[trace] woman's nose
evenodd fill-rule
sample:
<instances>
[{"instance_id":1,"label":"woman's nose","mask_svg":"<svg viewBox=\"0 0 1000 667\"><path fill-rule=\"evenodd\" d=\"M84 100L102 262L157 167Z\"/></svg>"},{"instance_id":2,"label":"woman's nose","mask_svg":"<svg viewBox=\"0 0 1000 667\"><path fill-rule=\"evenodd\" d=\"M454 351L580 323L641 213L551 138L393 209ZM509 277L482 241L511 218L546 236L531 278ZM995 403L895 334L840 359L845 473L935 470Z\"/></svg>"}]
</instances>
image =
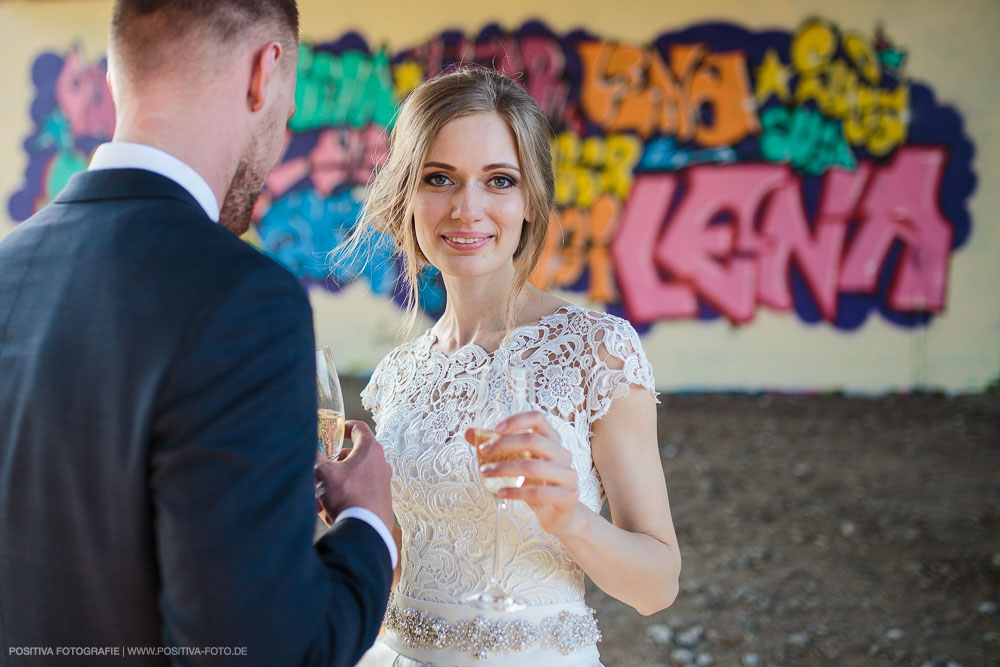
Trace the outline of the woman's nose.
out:
<instances>
[{"instance_id":1,"label":"woman's nose","mask_svg":"<svg viewBox=\"0 0 1000 667\"><path fill-rule=\"evenodd\" d=\"M470 183L461 188L456 192L453 203L452 218L464 222L474 222L480 219L483 214L483 194L480 189L474 184Z\"/></svg>"}]
</instances>

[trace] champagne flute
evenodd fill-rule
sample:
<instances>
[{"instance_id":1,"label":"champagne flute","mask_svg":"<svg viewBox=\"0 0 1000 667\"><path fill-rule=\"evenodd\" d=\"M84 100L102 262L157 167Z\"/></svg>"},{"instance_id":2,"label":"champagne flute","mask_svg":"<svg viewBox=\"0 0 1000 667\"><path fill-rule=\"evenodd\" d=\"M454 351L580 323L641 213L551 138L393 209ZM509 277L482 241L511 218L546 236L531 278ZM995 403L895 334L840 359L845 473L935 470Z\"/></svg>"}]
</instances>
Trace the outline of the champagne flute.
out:
<instances>
[{"instance_id":1,"label":"champagne flute","mask_svg":"<svg viewBox=\"0 0 1000 667\"><path fill-rule=\"evenodd\" d=\"M345 422L343 401L339 377L336 371L330 347L319 347L316 352L318 438L317 447L328 460L336 460L342 450Z\"/></svg>"},{"instance_id":2,"label":"champagne flute","mask_svg":"<svg viewBox=\"0 0 1000 667\"><path fill-rule=\"evenodd\" d=\"M482 609L511 612L524 608L527 604L525 600L505 590L500 582L502 567L500 556L502 520L508 509L509 505L506 499L497 497L496 527L493 554L493 572L483 589L464 598L464 602ZM491 399L488 395L492 368L486 368L480 382L478 401L473 425L475 449L479 468L488 463L496 463L530 458L529 452L486 456L478 446L496 440L499 436L494 430L485 426L485 411ZM506 417L531 410L531 389L526 368L506 365L505 378L514 398L506 411L501 405L499 412L495 417L495 423ZM485 489L495 495L502 487L521 487L525 481L524 476L508 476L492 477L480 476ZM495 402L498 397L491 397Z\"/></svg>"},{"instance_id":3,"label":"champagne flute","mask_svg":"<svg viewBox=\"0 0 1000 667\"><path fill-rule=\"evenodd\" d=\"M336 461L342 449L345 426L344 407L340 383L329 347L321 347L316 349L317 408L318 433L317 448L325 458ZM319 504L319 516L326 526L332 525L333 520Z\"/></svg>"}]
</instances>

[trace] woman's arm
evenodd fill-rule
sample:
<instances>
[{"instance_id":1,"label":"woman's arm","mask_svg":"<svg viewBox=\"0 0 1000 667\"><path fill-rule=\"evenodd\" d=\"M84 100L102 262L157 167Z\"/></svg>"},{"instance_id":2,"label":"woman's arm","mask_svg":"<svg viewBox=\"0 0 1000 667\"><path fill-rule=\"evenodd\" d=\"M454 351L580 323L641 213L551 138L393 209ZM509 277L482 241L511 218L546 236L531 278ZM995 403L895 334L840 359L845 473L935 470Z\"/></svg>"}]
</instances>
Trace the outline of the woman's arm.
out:
<instances>
[{"instance_id":1,"label":"woman's arm","mask_svg":"<svg viewBox=\"0 0 1000 667\"><path fill-rule=\"evenodd\" d=\"M655 400L649 390L633 385L627 395L613 401L608 412L593 425L591 443L593 459L603 483L612 511L613 524L579 502L577 479L569 453L559 445L558 436L540 413L526 413L510 418L496 430L509 434L494 443L496 450L531 451L534 459L499 464L484 475L526 475L526 486L501 490L507 498L525 500L535 512L543 528L558 539L586 573L606 593L630 605L645 616L670 606L678 594L681 560L669 507L668 495L657 445ZM533 431L527 434L516 432L528 428Z\"/></svg>"},{"instance_id":2,"label":"woman's arm","mask_svg":"<svg viewBox=\"0 0 1000 667\"><path fill-rule=\"evenodd\" d=\"M629 394L614 401L608 413L594 424L591 441L592 455L610 505L613 524L581 504L577 503L576 514L556 536L595 583L608 594L632 606L646 616L672 605L678 593L681 559L670 511L667 489L657 443L655 399L649 390L633 386Z\"/></svg>"}]
</instances>

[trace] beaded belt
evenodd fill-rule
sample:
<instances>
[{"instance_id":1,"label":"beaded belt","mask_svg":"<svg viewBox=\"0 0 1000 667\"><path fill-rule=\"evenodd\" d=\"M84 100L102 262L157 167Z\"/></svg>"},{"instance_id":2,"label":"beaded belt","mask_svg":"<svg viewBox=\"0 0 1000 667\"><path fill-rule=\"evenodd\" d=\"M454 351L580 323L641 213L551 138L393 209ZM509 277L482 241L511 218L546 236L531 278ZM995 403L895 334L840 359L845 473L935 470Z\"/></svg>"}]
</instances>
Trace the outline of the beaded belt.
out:
<instances>
[{"instance_id":1,"label":"beaded belt","mask_svg":"<svg viewBox=\"0 0 1000 667\"><path fill-rule=\"evenodd\" d=\"M524 612L504 613L487 612L462 605L449 605L420 601L394 593L385 616L385 626L389 634L386 638L401 653L430 662L456 662L456 655L465 655L469 665L493 656L492 665L501 656L510 656L521 665L527 651L535 658L546 655L562 664L580 664L581 660L568 660L564 658L583 649L590 649L592 660L597 661L597 652L594 645L602 639L593 610L586 607L583 602L529 607ZM534 659L532 664L543 664ZM544 664L557 664L547 660Z\"/></svg>"}]
</instances>

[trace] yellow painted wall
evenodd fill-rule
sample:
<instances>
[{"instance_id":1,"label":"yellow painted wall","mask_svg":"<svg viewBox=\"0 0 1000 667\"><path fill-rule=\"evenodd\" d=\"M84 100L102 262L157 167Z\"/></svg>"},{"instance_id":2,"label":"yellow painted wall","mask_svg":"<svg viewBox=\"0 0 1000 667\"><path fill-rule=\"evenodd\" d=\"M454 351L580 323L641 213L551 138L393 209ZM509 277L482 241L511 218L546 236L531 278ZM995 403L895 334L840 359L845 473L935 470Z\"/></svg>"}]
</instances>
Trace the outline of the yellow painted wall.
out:
<instances>
[{"instance_id":1,"label":"yellow painted wall","mask_svg":"<svg viewBox=\"0 0 1000 667\"><path fill-rule=\"evenodd\" d=\"M951 256L945 310L926 327L900 328L873 314L861 327L848 333L824 323L808 325L793 314L760 310L751 324L735 327L723 320L660 321L643 339L661 389L835 389L876 392L924 386L959 391L980 389L1000 375L1000 230L997 223L1000 152L1000 86L993 71L1000 56L1000 3L989 0L843 0L835 3L812 0L703 0L688 2L550 0L546 2L511 0L505 3L450 3L435 5L407 2L302 0L303 39L312 42L329 41L352 29L362 34L373 48L386 43L390 50L425 42L446 29L459 29L472 36L491 21L513 30L529 19L541 19L557 34L583 27L605 39L644 45L660 34L700 22L727 21L753 31L773 29L792 33L802 20L816 14L845 29L870 34L879 22L894 41L908 50L907 74L935 91L938 101L958 108L975 149L973 168L979 181L968 205L973 226L969 241ZM35 93L30 78L32 61L44 50L62 52L77 42L89 60L103 54L111 2L106 0L46 1L3 0L0 4L0 57L4 95L0 113L0 237L14 226L6 211L7 198L21 184L27 159L21 145L32 129L28 111ZM399 312L390 302L372 297L359 282L337 295L312 290L319 342L333 346L340 371L363 374L391 347ZM581 293L567 293L566 298L583 304Z\"/></svg>"}]
</instances>

